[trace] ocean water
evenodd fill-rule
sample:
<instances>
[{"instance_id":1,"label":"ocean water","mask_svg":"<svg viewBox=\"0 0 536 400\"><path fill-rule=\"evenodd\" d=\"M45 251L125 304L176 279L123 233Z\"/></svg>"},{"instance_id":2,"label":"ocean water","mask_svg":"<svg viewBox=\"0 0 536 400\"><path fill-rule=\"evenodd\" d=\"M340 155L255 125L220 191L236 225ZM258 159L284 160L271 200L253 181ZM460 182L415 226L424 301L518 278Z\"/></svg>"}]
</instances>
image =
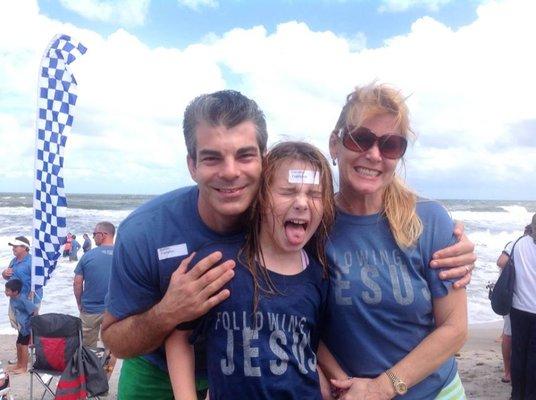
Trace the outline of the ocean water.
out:
<instances>
[{"instance_id":1,"label":"ocean water","mask_svg":"<svg viewBox=\"0 0 536 400\"><path fill-rule=\"evenodd\" d=\"M448 209L454 219L463 221L468 236L475 244L478 258L472 280L468 288L469 312L469 322L474 323L494 321L501 318L492 312L487 295L486 283L497 280L498 269L495 263L506 243L520 236L536 210L536 201L446 200L442 202ZM69 231L76 235L81 243L83 233L91 233L96 223L103 220L107 220L117 225L134 209L152 197L144 195L116 195L88 194L86 195L68 195L68 205L67 218ZM8 241L19 235L31 236L32 216L32 194L12 193L0 193L0 269L5 269L12 257L11 249L8 245ZM72 290L73 273L76 263L62 257L46 288L41 313L56 312L78 314ZM0 299L0 333L16 333L9 326L7 315L8 298L2 295Z\"/></svg>"}]
</instances>

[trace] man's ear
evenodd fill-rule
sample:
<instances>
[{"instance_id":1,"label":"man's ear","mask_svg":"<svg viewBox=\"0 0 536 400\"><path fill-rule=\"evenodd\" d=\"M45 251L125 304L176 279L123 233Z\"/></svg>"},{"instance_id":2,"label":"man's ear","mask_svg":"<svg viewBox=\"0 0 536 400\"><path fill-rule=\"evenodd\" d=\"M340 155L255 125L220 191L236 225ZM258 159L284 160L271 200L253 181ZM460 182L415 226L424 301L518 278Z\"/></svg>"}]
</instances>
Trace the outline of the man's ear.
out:
<instances>
[{"instance_id":1,"label":"man's ear","mask_svg":"<svg viewBox=\"0 0 536 400\"><path fill-rule=\"evenodd\" d=\"M196 182L197 182L196 175L197 174L196 161L194 160L188 154L187 159L187 163L189 171L190 174L192 179Z\"/></svg>"},{"instance_id":2,"label":"man's ear","mask_svg":"<svg viewBox=\"0 0 536 400\"><path fill-rule=\"evenodd\" d=\"M329 141L329 150L332 160L336 160L338 157L338 145L339 139L336 133L332 133L330 136Z\"/></svg>"}]
</instances>

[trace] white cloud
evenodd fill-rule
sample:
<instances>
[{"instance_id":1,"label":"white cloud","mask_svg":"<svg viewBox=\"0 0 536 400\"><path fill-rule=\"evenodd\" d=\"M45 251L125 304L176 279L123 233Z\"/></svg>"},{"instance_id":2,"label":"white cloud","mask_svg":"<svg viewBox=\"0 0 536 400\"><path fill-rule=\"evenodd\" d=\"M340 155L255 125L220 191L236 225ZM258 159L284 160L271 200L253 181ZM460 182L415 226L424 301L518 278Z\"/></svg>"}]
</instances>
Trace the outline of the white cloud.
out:
<instances>
[{"instance_id":1,"label":"white cloud","mask_svg":"<svg viewBox=\"0 0 536 400\"><path fill-rule=\"evenodd\" d=\"M198 11L202 8L206 7L211 8L216 8L220 5L219 4L218 0L177 0L177 2L181 5L196 11Z\"/></svg>"},{"instance_id":2,"label":"white cloud","mask_svg":"<svg viewBox=\"0 0 536 400\"><path fill-rule=\"evenodd\" d=\"M307 139L327 152L327 140L346 95L355 85L367 83L375 79L394 84L407 94L413 122L420 138L408 154L408 179L424 192L431 184L443 191L448 185L485 196L495 187L515 180L525 192L522 196L535 198L536 185L530 177L536 176L536 138L529 133L536 119L533 96L536 91L536 59L529 54L536 29L529 16L536 14L536 2L511 1L490 2L479 7L476 21L455 31L430 17L415 20L408 34L390 38L379 48L366 48L366 37L358 45L329 31L313 31L305 24L297 21L280 24L271 34L263 26L233 29L220 36L212 35L183 49L149 47L126 30L120 29L107 37L44 17L27 3L0 10L0 91L9 95L1 96L0 135L2 145L18 138L15 153L0 149L0 155L9 160L0 171L0 181L10 183L9 177L23 170L30 177L33 164L33 127L36 74L40 56L49 39L59 31L70 34L88 46L88 52L72 66L79 85L80 94L75 123L66 156L66 180L77 187L76 191L99 191L98 186L121 192L160 192L192 182L187 173L181 128L183 108L196 95L232 86L256 100L267 114L271 143L286 137ZM15 42L6 40L7 35L16 38ZM83 188L98 185L92 190Z\"/></svg>"},{"instance_id":3,"label":"white cloud","mask_svg":"<svg viewBox=\"0 0 536 400\"><path fill-rule=\"evenodd\" d=\"M441 7L453 1L454 0L381 0L381 4L379 8L379 12L400 12L408 10L408 9L417 7L424 8L430 11L438 11L440 7Z\"/></svg>"},{"instance_id":4,"label":"white cloud","mask_svg":"<svg viewBox=\"0 0 536 400\"><path fill-rule=\"evenodd\" d=\"M118 23L125 26L135 26L144 24L149 7L150 0L124 0L120 1L102 0L60 0L61 4L66 8L88 19L93 20Z\"/></svg>"}]
</instances>

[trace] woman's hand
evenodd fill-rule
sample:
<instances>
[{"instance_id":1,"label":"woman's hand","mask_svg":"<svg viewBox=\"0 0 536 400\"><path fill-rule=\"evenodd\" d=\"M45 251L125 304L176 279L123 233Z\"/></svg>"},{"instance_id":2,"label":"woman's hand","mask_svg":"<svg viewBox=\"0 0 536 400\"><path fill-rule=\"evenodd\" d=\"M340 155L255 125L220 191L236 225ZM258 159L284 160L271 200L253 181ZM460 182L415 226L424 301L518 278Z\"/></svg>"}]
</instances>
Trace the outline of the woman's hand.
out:
<instances>
[{"instance_id":1,"label":"woman's hand","mask_svg":"<svg viewBox=\"0 0 536 400\"><path fill-rule=\"evenodd\" d=\"M390 383L386 376L387 382L383 379L383 374L374 379L362 378L351 378L344 380L338 380L332 379L331 382L334 387L343 391L343 394L338 397L339 400L388 400L394 398L394 392Z\"/></svg>"}]
</instances>

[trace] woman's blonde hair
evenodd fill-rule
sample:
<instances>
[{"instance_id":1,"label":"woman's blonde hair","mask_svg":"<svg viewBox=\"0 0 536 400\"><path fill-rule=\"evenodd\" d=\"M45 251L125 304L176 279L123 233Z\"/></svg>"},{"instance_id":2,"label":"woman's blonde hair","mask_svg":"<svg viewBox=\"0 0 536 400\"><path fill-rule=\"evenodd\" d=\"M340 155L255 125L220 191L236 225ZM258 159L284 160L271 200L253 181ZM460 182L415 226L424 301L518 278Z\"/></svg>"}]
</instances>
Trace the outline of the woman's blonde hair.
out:
<instances>
[{"instance_id":1,"label":"woman's blonde hair","mask_svg":"<svg viewBox=\"0 0 536 400\"><path fill-rule=\"evenodd\" d=\"M333 183L331 169L328 162L322 153L314 146L304 142L286 141L273 146L263 160L262 175L258 195L252 206L248 232L245 243L239 254L239 259L249 270L253 277L254 287L254 313L257 308L260 292L268 294L277 294L277 290L270 278L267 269L263 266L264 260L260 243L260 232L263 219L267 217L266 210L270 210L272 206L272 200L270 194L270 187L278 170L285 161L302 161L310 164L319 175L323 208L323 212L320 224L307 245L315 254L324 269L324 274L326 278L328 265L325 253L325 247L329 232L334 222L335 212Z\"/></svg>"},{"instance_id":2,"label":"woman's blonde hair","mask_svg":"<svg viewBox=\"0 0 536 400\"><path fill-rule=\"evenodd\" d=\"M408 139L416 137L410 126L409 119L409 113L404 97L400 91L388 85L374 82L366 86L356 87L354 91L347 96L346 103L341 112L333 133L337 136L341 128L359 127L366 119L385 114L393 116L402 135ZM415 244L422 232L422 223L416 212L416 205L417 195L395 174L392 181L387 187L383 195L383 211L389 223L391 230L398 245L405 248L410 247Z\"/></svg>"}]
</instances>

